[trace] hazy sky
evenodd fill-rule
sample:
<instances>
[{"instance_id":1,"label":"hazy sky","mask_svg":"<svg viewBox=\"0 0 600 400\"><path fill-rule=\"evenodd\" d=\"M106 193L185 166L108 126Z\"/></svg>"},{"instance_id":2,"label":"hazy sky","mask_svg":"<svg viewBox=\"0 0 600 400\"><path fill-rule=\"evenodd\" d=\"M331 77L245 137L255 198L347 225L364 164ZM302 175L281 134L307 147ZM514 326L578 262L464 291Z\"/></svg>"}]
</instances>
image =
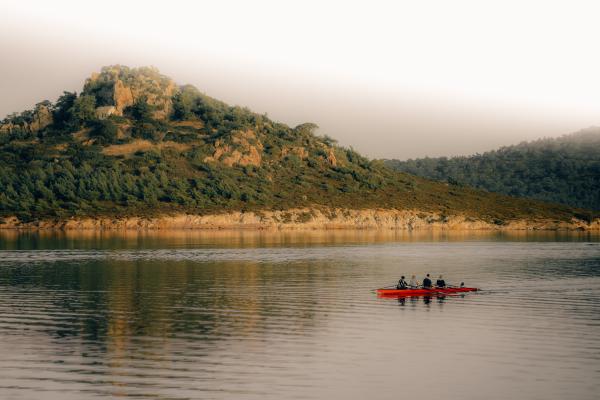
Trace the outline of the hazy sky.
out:
<instances>
[{"instance_id":1,"label":"hazy sky","mask_svg":"<svg viewBox=\"0 0 600 400\"><path fill-rule=\"evenodd\" d=\"M154 65L181 84L189 82L208 94L233 104L243 105L291 125L309 121L317 123L325 133L370 156L392 158L468 154L539 137L556 136L600 123L600 54L598 50L600 1L483 1L293 1L61 1L0 1L0 118L9 113L29 108L42 99L54 100L65 90L80 90L85 78L102 66L119 63L131 66Z\"/></svg>"}]
</instances>

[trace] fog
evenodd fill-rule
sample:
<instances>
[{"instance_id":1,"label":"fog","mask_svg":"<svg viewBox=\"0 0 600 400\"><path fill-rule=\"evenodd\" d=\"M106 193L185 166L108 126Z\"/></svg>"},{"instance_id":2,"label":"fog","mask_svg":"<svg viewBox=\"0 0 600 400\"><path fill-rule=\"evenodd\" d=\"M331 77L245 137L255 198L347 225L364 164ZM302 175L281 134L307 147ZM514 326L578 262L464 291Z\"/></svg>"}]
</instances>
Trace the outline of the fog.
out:
<instances>
[{"instance_id":1,"label":"fog","mask_svg":"<svg viewBox=\"0 0 600 400\"><path fill-rule=\"evenodd\" d=\"M98 3L57 1L53 2L8 0L0 4L0 116L27 108L44 99L54 100L65 90L80 90L86 77L106 64L122 64L130 66L154 65L180 84L191 83L207 94L233 104L242 105L291 125L311 121L321 126L319 132L333 137L371 157L402 158L476 153L525 140L556 136L599 124L600 108L600 54L596 50L598 6L591 2L476 2L472 1L442 2L303 2L293 6L273 1L244 2L128 2L108 0Z\"/></svg>"}]
</instances>

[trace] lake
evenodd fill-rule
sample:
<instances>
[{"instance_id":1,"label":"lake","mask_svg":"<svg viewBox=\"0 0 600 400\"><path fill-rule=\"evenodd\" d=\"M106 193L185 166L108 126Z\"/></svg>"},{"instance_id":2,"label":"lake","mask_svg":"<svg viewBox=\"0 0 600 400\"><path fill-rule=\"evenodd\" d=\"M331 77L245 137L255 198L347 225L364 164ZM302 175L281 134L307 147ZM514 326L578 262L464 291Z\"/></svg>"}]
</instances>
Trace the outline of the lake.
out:
<instances>
[{"instance_id":1,"label":"lake","mask_svg":"<svg viewBox=\"0 0 600 400\"><path fill-rule=\"evenodd\" d=\"M325 232L209 232L177 231L148 233L30 233L0 232L0 399L80 399L130 397L164 399L392 399L430 396L447 399L597 399L600 391L600 237L584 233L561 233ZM482 288L480 292L444 297L396 299L378 298L372 289L395 283L401 274L422 276L443 274L447 281Z\"/></svg>"}]
</instances>

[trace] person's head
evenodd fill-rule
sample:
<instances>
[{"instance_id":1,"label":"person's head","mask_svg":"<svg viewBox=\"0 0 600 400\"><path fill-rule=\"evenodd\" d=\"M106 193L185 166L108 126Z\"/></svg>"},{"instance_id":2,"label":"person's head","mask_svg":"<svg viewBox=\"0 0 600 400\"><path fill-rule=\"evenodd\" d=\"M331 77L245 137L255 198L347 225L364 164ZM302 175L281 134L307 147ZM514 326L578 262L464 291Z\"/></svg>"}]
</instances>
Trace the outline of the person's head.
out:
<instances>
[{"instance_id":1,"label":"person's head","mask_svg":"<svg viewBox=\"0 0 600 400\"><path fill-rule=\"evenodd\" d=\"M460 286L463 287L464 287L464 282L461 282Z\"/></svg>"},{"instance_id":2,"label":"person's head","mask_svg":"<svg viewBox=\"0 0 600 400\"><path fill-rule=\"evenodd\" d=\"M440 281L443 277L442 275L439 275L439 276Z\"/></svg>"},{"instance_id":3,"label":"person's head","mask_svg":"<svg viewBox=\"0 0 600 400\"><path fill-rule=\"evenodd\" d=\"M413 274L411 278L414 279L417 277L414 275Z\"/></svg>"},{"instance_id":4,"label":"person's head","mask_svg":"<svg viewBox=\"0 0 600 400\"><path fill-rule=\"evenodd\" d=\"M430 277L430 276L429 272L427 275L426 273L426 277Z\"/></svg>"},{"instance_id":5,"label":"person's head","mask_svg":"<svg viewBox=\"0 0 600 400\"><path fill-rule=\"evenodd\" d=\"M401 276L401 279L405 279L405 276Z\"/></svg>"}]
</instances>

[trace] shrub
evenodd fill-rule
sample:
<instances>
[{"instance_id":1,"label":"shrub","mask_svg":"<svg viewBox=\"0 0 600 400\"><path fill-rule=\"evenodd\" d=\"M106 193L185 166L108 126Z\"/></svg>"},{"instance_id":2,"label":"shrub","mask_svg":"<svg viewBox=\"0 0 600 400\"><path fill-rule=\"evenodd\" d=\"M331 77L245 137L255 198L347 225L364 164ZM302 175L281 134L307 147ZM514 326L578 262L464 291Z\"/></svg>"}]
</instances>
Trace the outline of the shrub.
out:
<instances>
[{"instance_id":1,"label":"shrub","mask_svg":"<svg viewBox=\"0 0 600 400\"><path fill-rule=\"evenodd\" d=\"M115 143L117 139L118 129L116 125L110 120L99 120L95 122L91 132L90 131L90 136L96 139L97 143L102 144L108 144Z\"/></svg>"}]
</instances>

